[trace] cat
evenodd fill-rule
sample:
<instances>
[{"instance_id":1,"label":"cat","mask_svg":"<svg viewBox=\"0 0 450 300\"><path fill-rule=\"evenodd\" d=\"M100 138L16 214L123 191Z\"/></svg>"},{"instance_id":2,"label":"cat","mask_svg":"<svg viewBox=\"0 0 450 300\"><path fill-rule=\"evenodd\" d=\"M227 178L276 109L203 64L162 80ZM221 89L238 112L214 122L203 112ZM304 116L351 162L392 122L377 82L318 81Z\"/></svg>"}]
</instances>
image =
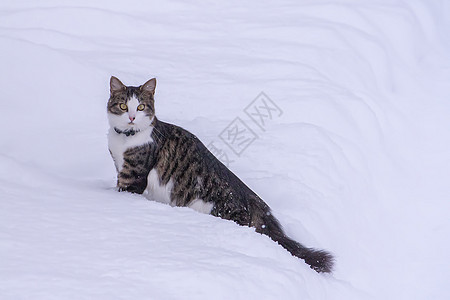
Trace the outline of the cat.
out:
<instances>
[{"instance_id":1,"label":"cat","mask_svg":"<svg viewBox=\"0 0 450 300\"><path fill-rule=\"evenodd\" d=\"M158 120L155 115L154 97L156 85L156 78L151 79L139 87L126 86L117 78L112 76L110 80L110 96L107 106L107 113L110 126L108 137L108 146L117 171L117 186L120 191L142 194L146 194L148 198L174 206L185 206L207 214L233 221L242 226L254 227L257 232L268 236L283 247L293 255L302 259L316 272L331 272L334 261L333 256L325 251L308 248L286 236L279 222L272 214L268 205L213 155L195 135L180 127Z\"/></svg>"}]
</instances>

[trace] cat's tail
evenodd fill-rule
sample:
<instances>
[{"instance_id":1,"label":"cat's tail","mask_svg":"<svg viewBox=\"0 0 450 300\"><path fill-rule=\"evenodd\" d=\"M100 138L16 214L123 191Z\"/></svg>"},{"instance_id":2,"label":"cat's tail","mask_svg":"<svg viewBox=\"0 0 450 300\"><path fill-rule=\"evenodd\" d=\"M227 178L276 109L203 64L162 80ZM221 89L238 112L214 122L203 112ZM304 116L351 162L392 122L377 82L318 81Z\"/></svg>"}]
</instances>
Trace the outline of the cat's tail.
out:
<instances>
[{"instance_id":1,"label":"cat's tail","mask_svg":"<svg viewBox=\"0 0 450 300\"><path fill-rule=\"evenodd\" d=\"M332 272L334 261L333 255L323 250L318 250L306 247L294 240L290 238L284 233L282 228L277 219L268 211L264 217L264 225L256 227L256 231L269 236L273 240L280 244L284 248L289 251L292 255L302 259L314 270L320 273L322 272L327 273Z\"/></svg>"},{"instance_id":2,"label":"cat's tail","mask_svg":"<svg viewBox=\"0 0 450 300\"><path fill-rule=\"evenodd\" d=\"M284 235L280 237L276 237L278 240L273 239L276 241L293 255L302 259L314 270L320 273L328 273L332 272L334 260L333 256L329 253L323 250L319 250L308 248Z\"/></svg>"}]
</instances>

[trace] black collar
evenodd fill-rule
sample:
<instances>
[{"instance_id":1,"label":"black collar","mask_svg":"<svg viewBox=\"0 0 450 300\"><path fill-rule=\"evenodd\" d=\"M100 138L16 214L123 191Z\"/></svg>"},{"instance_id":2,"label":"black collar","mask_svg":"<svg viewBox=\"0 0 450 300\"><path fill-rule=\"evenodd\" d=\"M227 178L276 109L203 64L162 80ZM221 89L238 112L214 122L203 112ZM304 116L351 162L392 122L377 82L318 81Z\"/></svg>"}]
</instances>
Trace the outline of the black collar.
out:
<instances>
[{"instance_id":1,"label":"black collar","mask_svg":"<svg viewBox=\"0 0 450 300\"><path fill-rule=\"evenodd\" d=\"M139 130L129 129L125 130L121 130L115 127L114 128L115 132L119 134L125 134L127 137L131 135L132 136L136 134L136 133L140 131Z\"/></svg>"}]
</instances>

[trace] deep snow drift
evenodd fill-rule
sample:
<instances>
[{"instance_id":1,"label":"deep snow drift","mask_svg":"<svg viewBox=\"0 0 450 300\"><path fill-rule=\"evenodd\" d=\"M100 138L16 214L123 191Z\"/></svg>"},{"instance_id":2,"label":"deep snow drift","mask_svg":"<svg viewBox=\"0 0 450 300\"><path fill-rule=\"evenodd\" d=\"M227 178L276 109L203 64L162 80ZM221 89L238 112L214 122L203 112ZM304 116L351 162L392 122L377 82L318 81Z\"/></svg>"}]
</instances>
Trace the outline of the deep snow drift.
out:
<instances>
[{"instance_id":1,"label":"deep snow drift","mask_svg":"<svg viewBox=\"0 0 450 300\"><path fill-rule=\"evenodd\" d=\"M0 3L1 129L0 152L0 299L450 299L449 231L450 157L450 5L444 1L312 1L197 3L169 2L52 1ZM110 75L118 76L125 84L138 85L157 76L156 108L159 119L180 125L196 134L206 145L217 148L217 155L231 160L229 167L269 204L289 235L310 247L326 249L336 255L336 268L332 275L317 274L270 239L244 227L185 208L174 208L115 190L115 170L107 148L106 102ZM254 133L252 143L244 149L230 149L222 132L237 118ZM251 117L252 101L262 92L280 109L260 126Z\"/></svg>"}]
</instances>

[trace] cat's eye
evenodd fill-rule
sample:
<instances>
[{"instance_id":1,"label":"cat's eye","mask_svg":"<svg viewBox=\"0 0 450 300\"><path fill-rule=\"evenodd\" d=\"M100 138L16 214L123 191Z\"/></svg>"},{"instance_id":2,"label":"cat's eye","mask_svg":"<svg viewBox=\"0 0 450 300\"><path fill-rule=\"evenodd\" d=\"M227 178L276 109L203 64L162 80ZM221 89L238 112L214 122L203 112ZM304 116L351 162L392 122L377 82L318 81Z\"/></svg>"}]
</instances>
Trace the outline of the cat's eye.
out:
<instances>
[{"instance_id":1,"label":"cat's eye","mask_svg":"<svg viewBox=\"0 0 450 300\"><path fill-rule=\"evenodd\" d=\"M128 109L127 105L123 103L122 103L119 105L120 109L121 109L125 111Z\"/></svg>"},{"instance_id":2,"label":"cat's eye","mask_svg":"<svg viewBox=\"0 0 450 300\"><path fill-rule=\"evenodd\" d=\"M145 105L143 104L141 104L137 106L137 110L139 111L143 111L145 107Z\"/></svg>"}]
</instances>

